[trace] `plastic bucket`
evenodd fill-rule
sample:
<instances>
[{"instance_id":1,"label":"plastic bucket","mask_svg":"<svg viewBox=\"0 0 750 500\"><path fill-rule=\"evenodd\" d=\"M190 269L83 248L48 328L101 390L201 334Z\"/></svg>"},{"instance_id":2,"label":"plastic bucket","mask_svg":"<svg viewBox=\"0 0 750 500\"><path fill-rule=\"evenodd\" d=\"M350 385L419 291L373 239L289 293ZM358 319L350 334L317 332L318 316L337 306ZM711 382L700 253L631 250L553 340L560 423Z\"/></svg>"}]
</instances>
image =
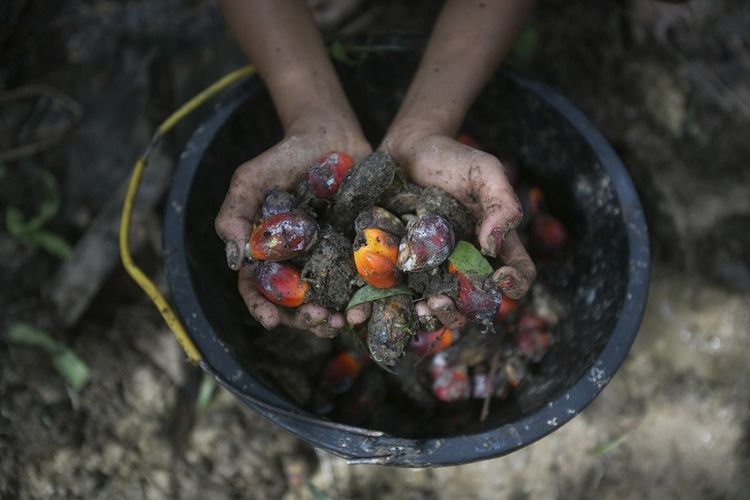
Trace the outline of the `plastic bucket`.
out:
<instances>
[{"instance_id":1,"label":"plastic bucket","mask_svg":"<svg viewBox=\"0 0 750 500\"><path fill-rule=\"evenodd\" d=\"M575 278L561 290L569 311L560 326L560 339L541 364L532 384L521 385L511 403L497 403L487 420L456 435L412 439L375 430L352 427L321 418L295 405L286 395L254 368L263 356L248 339L265 332L249 316L236 290L236 275L226 268L223 245L214 232L213 223L235 167L273 145L283 135L270 99L258 78L234 89L195 132L183 153L170 192L164 220L167 276L176 307L203 358L203 365L219 382L255 411L306 441L357 463L376 463L415 467L453 465L501 456L536 441L571 420L597 396L621 365L638 331L647 298L650 264L648 234L641 206L629 176L613 149L576 107L548 87L502 71L494 77L469 114L464 127L483 144L492 144L489 127L501 114L517 125L506 133L512 136L520 164L550 193L557 212L564 214L577 242ZM414 51L403 50L403 43L386 43L367 47L368 55L358 66L339 69L347 93L371 142L377 145L417 64Z\"/></svg>"}]
</instances>

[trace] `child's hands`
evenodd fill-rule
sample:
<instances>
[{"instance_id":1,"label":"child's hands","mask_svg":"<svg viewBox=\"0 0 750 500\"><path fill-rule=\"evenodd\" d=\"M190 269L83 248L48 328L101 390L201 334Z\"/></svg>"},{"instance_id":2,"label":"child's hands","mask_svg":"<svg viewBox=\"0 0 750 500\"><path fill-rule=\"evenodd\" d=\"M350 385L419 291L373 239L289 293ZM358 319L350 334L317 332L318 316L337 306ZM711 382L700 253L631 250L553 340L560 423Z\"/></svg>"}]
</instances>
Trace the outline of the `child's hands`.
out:
<instances>
[{"instance_id":1,"label":"child's hands","mask_svg":"<svg viewBox=\"0 0 750 500\"><path fill-rule=\"evenodd\" d=\"M526 293L536 277L536 268L521 243L515 230L522 218L522 210L518 199L505 174L503 164L493 156L460 143L448 136L436 133L402 133L385 142L383 147L388 149L396 161L411 180L420 186L436 186L449 193L470 209L478 222L475 231L482 253L490 257L498 257L503 265L493 273L492 278L506 296L518 299ZM432 297L416 305L418 315L422 316L432 314L448 327L459 328L467 321L449 297L440 295ZM351 308L347 314L348 322L355 324L367 320L368 312L366 307Z\"/></svg>"},{"instance_id":2,"label":"child's hands","mask_svg":"<svg viewBox=\"0 0 750 500\"><path fill-rule=\"evenodd\" d=\"M268 330L280 324L308 330L321 337L330 337L346 324L344 317L341 313L333 313L319 306L306 304L290 312L266 300L256 289L252 264L242 266L244 247L249 237L254 219L262 204L266 191L275 186L287 190L293 188L306 170L313 162L328 151L339 150L349 153L356 162L371 152L371 147L359 133L341 129L337 123L328 123L317 116L312 126L293 126L282 141L267 151L238 167L233 177L226 197L215 221L215 230L226 244L227 263L232 270L239 270L239 290L251 314Z\"/></svg>"}]
</instances>

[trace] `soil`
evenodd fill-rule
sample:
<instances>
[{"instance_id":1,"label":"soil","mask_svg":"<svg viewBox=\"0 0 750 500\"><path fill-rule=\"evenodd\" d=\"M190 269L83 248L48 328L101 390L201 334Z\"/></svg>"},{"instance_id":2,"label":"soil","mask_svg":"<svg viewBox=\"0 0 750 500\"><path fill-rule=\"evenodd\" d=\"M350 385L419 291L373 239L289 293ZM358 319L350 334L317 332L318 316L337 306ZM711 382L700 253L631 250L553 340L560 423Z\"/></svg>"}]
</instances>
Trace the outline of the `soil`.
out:
<instances>
[{"instance_id":1,"label":"soil","mask_svg":"<svg viewBox=\"0 0 750 500\"><path fill-rule=\"evenodd\" d=\"M158 315L119 268L106 281L86 313L73 327L60 327L44 288L60 265L59 259L0 230L0 318L3 334L13 322L32 322L75 350L93 372L92 381L78 393L67 387L41 350L0 342L0 497L28 499L88 498L298 498L745 498L750 487L750 378L746 366L750 350L750 299L746 286L748 246L744 237L750 210L747 131L750 126L750 6L742 0L723 2L692 1L689 10L667 21L641 9L635 17L627 2L541 1L507 66L553 86L576 102L615 147L632 174L646 211L655 258L648 308L637 340L621 370L586 411L541 441L503 458L460 467L412 470L347 465L342 459L311 450L219 389L204 408L195 407L201 372L189 366ZM41 82L64 91L82 106L80 124L52 147L18 160L4 162L0 171L0 207L16 206L31 217L41 203L37 171L48 170L57 181L61 207L47 228L76 243L121 181L158 123L181 102L244 61L212 2L172 0L121 3L69 0L61 2L11 2L0 17L0 88L7 90ZM436 2L388 2L372 5L343 29L366 31L393 27L426 32ZM159 216L157 212L140 225L146 243L135 257L162 287ZM36 107L13 113L14 125L6 127L6 105L3 109L3 148L34 136L28 128L50 113L45 101L31 101ZM181 126L167 152L175 156L198 118ZM291 356L293 345L284 345L278 357Z\"/></svg>"}]
</instances>

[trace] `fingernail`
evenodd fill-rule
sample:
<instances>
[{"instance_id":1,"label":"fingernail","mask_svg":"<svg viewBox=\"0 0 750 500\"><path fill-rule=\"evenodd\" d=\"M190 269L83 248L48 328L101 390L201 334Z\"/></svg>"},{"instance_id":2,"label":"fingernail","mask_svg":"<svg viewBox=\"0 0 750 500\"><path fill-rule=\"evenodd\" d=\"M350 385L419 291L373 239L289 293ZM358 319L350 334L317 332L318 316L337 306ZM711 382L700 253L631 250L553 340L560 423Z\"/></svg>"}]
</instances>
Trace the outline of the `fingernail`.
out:
<instances>
[{"instance_id":1,"label":"fingernail","mask_svg":"<svg viewBox=\"0 0 750 500\"><path fill-rule=\"evenodd\" d=\"M499 280L498 285L501 290L509 290L515 288L516 285L515 280L512 276L505 276Z\"/></svg>"},{"instance_id":2,"label":"fingernail","mask_svg":"<svg viewBox=\"0 0 750 500\"><path fill-rule=\"evenodd\" d=\"M239 259L240 255L238 245L233 241L229 241L226 245L225 249L228 267L233 270L237 270L239 267Z\"/></svg>"}]
</instances>

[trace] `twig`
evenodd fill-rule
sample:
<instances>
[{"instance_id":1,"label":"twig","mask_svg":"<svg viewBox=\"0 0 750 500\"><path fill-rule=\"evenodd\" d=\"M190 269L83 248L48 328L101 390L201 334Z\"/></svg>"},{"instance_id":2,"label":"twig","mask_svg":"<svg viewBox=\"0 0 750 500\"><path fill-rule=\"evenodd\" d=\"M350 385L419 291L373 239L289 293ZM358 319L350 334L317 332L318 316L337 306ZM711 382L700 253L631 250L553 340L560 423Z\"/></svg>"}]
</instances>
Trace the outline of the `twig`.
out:
<instances>
[{"instance_id":1,"label":"twig","mask_svg":"<svg viewBox=\"0 0 750 500\"><path fill-rule=\"evenodd\" d=\"M58 103L71 114L71 120L63 126L51 127L49 135L33 142L12 148L5 151L0 151L0 162L10 161L33 155L48 149L53 146L62 139L81 117L82 111L79 103L61 91L49 85L43 84L37 84L17 88L0 93L0 104L31 97L36 97L40 96L47 97Z\"/></svg>"},{"instance_id":2,"label":"twig","mask_svg":"<svg viewBox=\"0 0 750 500\"><path fill-rule=\"evenodd\" d=\"M488 391L483 402L480 418L480 422L485 421L489 414L490 404L494 391L494 381L497 371L501 353L498 349L494 354L491 363L491 365L488 377Z\"/></svg>"}]
</instances>

